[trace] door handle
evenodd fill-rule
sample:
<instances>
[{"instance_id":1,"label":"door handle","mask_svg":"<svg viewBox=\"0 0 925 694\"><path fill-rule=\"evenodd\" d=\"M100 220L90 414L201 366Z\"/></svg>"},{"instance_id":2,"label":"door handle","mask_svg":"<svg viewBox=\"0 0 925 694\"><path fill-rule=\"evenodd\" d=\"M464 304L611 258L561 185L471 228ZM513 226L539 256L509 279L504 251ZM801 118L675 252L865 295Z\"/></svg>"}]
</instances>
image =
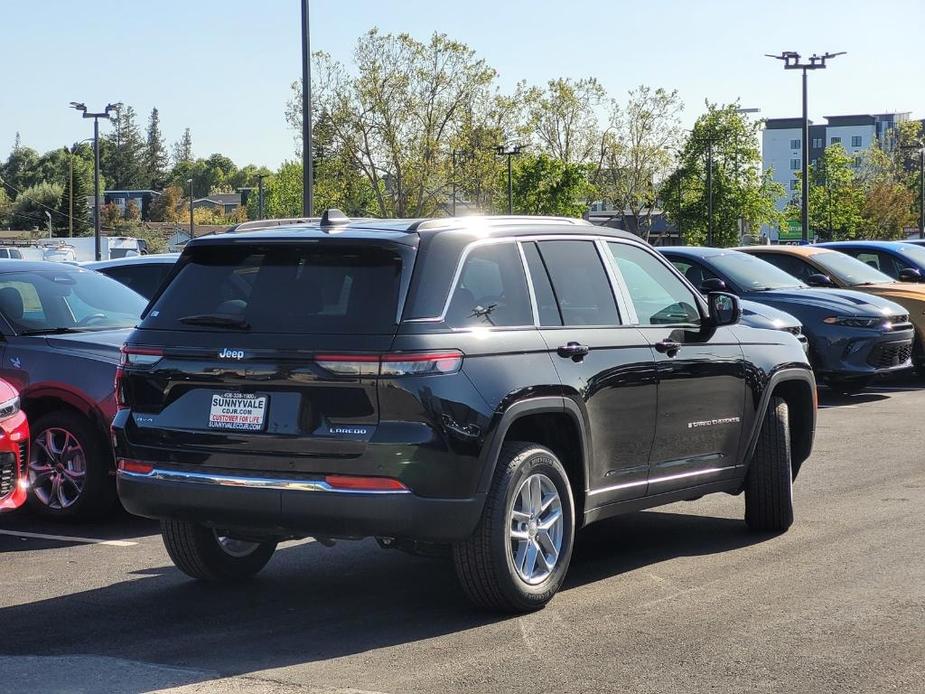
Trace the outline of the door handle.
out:
<instances>
[{"instance_id":1,"label":"door handle","mask_svg":"<svg viewBox=\"0 0 925 694\"><path fill-rule=\"evenodd\" d=\"M671 357L675 356L680 349L682 345L681 343L667 339L661 341L654 344L655 349L660 353L666 354Z\"/></svg>"},{"instance_id":2,"label":"door handle","mask_svg":"<svg viewBox=\"0 0 925 694\"><path fill-rule=\"evenodd\" d=\"M581 344L573 341L557 348L557 353L560 357L569 358L576 362L580 361L590 352L590 348L586 345Z\"/></svg>"}]
</instances>

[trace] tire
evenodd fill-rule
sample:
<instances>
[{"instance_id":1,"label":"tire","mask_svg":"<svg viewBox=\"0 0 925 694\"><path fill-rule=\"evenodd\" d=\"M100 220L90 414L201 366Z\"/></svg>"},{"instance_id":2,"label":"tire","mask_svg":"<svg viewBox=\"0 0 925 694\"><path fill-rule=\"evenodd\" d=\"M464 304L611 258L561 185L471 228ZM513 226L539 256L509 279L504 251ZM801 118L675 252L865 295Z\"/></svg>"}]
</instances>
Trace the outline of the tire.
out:
<instances>
[{"instance_id":1,"label":"tire","mask_svg":"<svg viewBox=\"0 0 925 694\"><path fill-rule=\"evenodd\" d=\"M751 530L761 532L785 532L793 523L792 489L793 481L789 425L789 413L787 404L781 397L772 397L760 432L756 449L747 474L745 485L745 522Z\"/></svg>"},{"instance_id":2,"label":"tire","mask_svg":"<svg viewBox=\"0 0 925 694\"><path fill-rule=\"evenodd\" d=\"M115 479L112 475L112 454L107 443L88 419L74 412L60 410L48 413L30 423L32 442L27 473L30 485L29 496L30 507L42 515L59 520L83 520L102 516L113 510L116 499Z\"/></svg>"},{"instance_id":3,"label":"tire","mask_svg":"<svg viewBox=\"0 0 925 694\"><path fill-rule=\"evenodd\" d=\"M567 473L553 452L537 444L511 442L502 447L494 477L479 524L471 537L453 546L453 555L457 576L465 594L477 606L495 611L512 612L528 612L542 608L557 592L567 572L572 552L575 528L574 502ZM538 488L540 503L531 505L525 500L537 498L533 492ZM529 516L524 510L538 507L545 510ZM558 551L555 555L550 551L558 538ZM543 531L543 521L552 522L549 530ZM515 522L519 539L513 539L509 533L515 532ZM554 523L555 509L560 512L559 521ZM531 555L534 563L530 568Z\"/></svg>"},{"instance_id":4,"label":"tire","mask_svg":"<svg viewBox=\"0 0 925 694\"><path fill-rule=\"evenodd\" d=\"M192 578L212 582L232 582L244 580L257 574L269 561L276 549L277 542L245 542L226 538L230 543L238 543L237 551L224 547L219 531L191 521L177 520L166 520L161 522L162 537L169 556L178 569Z\"/></svg>"}]
</instances>

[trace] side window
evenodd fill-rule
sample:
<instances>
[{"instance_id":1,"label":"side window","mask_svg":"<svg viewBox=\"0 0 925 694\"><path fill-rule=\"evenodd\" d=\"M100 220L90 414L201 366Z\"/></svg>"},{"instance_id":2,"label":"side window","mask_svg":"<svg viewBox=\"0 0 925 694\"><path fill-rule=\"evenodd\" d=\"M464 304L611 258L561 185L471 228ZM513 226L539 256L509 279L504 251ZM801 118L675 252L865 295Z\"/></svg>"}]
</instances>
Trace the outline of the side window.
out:
<instances>
[{"instance_id":1,"label":"side window","mask_svg":"<svg viewBox=\"0 0 925 694\"><path fill-rule=\"evenodd\" d=\"M28 324L29 320L40 323L46 320L45 309L35 287L31 282L3 281L0 285L0 312L4 313L7 318L15 322Z\"/></svg>"},{"instance_id":2,"label":"side window","mask_svg":"<svg viewBox=\"0 0 925 694\"><path fill-rule=\"evenodd\" d=\"M812 274L820 274L818 270L801 259L793 256L776 253L756 253L755 256L777 267L787 273L805 282Z\"/></svg>"},{"instance_id":3,"label":"side window","mask_svg":"<svg viewBox=\"0 0 925 694\"><path fill-rule=\"evenodd\" d=\"M533 326L533 316L520 253L513 242L477 246L468 254L455 287L446 320L450 326L458 328L502 326Z\"/></svg>"},{"instance_id":4,"label":"side window","mask_svg":"<svg viewBox=\"0 0 925 694\"><path fill-rule=\"evenodd\" d=\"M641 325L699 324L701 318L696 298L693 294L659 259L649 252L629 244L609 242L608 245L614 261L625 282ZM690 267L700 268L692 264Z\"/></svg>"},{"instance_id":5,"label":"side window","mask_svg":"<svg viewBox=\"0 0 925 694\"><path fill-rule=\"evenodd\" d=\"M172 266L165 264L144 265L116 267L104 270L104 273L135 291L146 298L151 298Z\"/></svg>"},{"instance_id":6,"label":"side window","mask_svg":"<svg viewBox=\"0 0 925 694\"><path fill-rule=\"evenodd\" d=\"M562 326L562 320L547 270L535 242L527 242L522 245L532 281L541 326Z\"/></svg>"},{"instance_id":7,"label":"side window","mask_svg":"<svg viewBox=\"0 0 925 694\"><path fill-rule=\"evenodd\" d=\"M693 286L699 290L706 279L719 279L714 273L698 263L686 259L672 258L668 258L677 270L678 269Z\"/></svg>"},{"instance_id":8,"label":"side window","mask_svg":"<svg viewBox=\"0 0 925 694\"><path fill-rule=\"evenodd\" d=\"M542 259L548 271L563 323L568 326L587 325L610 326L621 324L614 295L606 271L593 241L543 241L538 244Z\"/></svg>"},{"instance_id":9,"label":"side window","mask_svg":"<svg viewBox=\"0 0 925 694\"><path fill-rule=\"evenodd\" d=\"M17 259L22 259L23 257L21 251L18 249L12 249L8 252L10 252L10 258Z\"/></svg>"},{"instance_id":10,"label":"side window","mask_svg":"<svg viewBox=\"0 0 925 694\"><path fill-rule=\"evenodd\" d=\"M873 251L859 251L849 248L848 253L868 265L894 278L898 278L900 270L904 267L892 257L884 253Z\"/></svg>"}]
</instances>

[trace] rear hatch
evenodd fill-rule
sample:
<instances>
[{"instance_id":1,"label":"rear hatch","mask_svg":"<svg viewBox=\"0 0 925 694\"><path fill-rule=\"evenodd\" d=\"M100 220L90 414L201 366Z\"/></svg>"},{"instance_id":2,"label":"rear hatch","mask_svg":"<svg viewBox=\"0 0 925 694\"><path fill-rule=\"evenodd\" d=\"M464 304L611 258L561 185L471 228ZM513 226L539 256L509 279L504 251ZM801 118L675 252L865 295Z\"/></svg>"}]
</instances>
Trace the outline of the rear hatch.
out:
<instances>
[{"instance_id":1,"label":"rear hatch","mask_svg":"<svg viewBox=\"0 0 925 694\"><path fill-rule=\"evenodd\" d=\"M174 277L152 303L126 347L119 394L132 415L126 434L132 444L168 449L176 462L262 470L312 470L299 459L361 456L379 424L377 385L379 358L392 344L415 253L412 246L390 241L375 242L333 238L318 241L205 244L186 249Z\"/></svg>"}]
</instances>

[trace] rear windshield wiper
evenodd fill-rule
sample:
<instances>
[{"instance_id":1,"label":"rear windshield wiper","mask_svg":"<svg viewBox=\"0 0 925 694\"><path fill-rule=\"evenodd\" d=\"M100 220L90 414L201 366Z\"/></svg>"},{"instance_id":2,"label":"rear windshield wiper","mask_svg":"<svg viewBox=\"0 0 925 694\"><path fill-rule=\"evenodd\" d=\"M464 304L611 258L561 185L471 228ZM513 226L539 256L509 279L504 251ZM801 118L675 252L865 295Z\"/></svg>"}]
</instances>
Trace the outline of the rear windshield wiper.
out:
<instances>
[{"instance_id":1,"label":"rear windshield wiper","mask_svg":"<svg viewBox=\"0 0 925 694\"><path fill-rule=\"evenodd\" d=\"M178 321L185 324L209 326L223 327L241 330L250 330L251 326L246 320L229 315L217 314L195 314L179 318Z\"/></svg>"},{"instance_id":2,"label":"rear windshield wiper","mask_svg":"<svg viewBox=\"0 0 925 694\"><path fill-rule=\"evenodd\" d=\"M84 332L83 329L71 327L48 327L50 328L33 329L21 331L17 335L24 336L49 335L77 333Z\"/></svg>"}]
</instances>

